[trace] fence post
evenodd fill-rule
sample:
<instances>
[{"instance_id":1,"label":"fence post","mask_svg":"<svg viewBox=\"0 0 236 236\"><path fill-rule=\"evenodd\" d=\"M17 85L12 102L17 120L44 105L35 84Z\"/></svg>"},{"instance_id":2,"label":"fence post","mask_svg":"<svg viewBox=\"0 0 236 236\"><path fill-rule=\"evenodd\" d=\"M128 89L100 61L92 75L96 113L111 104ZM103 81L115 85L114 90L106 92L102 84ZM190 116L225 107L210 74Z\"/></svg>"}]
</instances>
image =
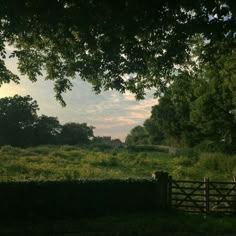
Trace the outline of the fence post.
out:
<instances>
[{"instance_id":1,"label":"fence post","mask_svg":"<svg viewBox=\"0 0 236 236\"><path fill-rule=\"evenodd\" d=\"M171 208L172 198L172 176L169 176L168 179L168 208Z\"/></svg>"},{"instance_id":2,"label":"fence post","mask_svg":"<svg viewBox=\"0 0 236 236\"><path fill-rule=\"evenodd\" d=\"M205 214L207 215L209 212L209 179L208 177L204 177L204 193L205 209Z\"/></svg>"},{"instance_id":3,"label":"fence post","mask_svg":"<svg viewBox=\"0 0 236 236\"><path fill-rule=\"evenodd\" d=\"M164 209L168 208L169 202L169 176L168 172L160 171L156 171L156 175L157 177L156 179L158 183L159 189L158 196L158 200L159 204L158 204L160 208Z\"/></svg>"}]
</instances>

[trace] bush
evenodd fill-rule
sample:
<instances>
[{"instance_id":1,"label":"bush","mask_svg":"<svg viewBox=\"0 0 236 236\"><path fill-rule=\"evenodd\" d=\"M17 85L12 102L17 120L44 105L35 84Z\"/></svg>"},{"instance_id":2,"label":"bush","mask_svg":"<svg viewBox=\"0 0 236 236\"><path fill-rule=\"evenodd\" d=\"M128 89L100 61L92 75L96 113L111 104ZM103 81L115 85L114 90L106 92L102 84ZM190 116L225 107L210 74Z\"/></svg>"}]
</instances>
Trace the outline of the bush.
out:
<instances>
[{"instance_id":1,"label":"bush","mask_svg":"<svg viewBox=\"0 0 236 236\"><path fill-rule=\"evenodd\" d=\"M219 152L230 152L230 148L222 142L217 142L210 140L205 140L203 141L195 147L199 152L214 152L212 153Z\"/></svg>"},{"instance_id":2,"label":"bush","mask_svg":"<svg viewBox=\"0 0 236 236\"><path fill-rule=\"evenodd\" d=\"M199 153L196 149L190 148L181 148L180 150L179 148L176 152L175 156L183 156L193 159L197 160L199 155Z\"/></svg>"},{"instance_id":3,"label":"bush","mask_svg":"<svg viewBox=\"0 0 236 236\"><path fill-rule=\"evenodd\" d=\"M0 217L4 218L21 217L54 217L58 218L73 217L81 217L101 215L119 212L128 212L154 210L159 209L163 204L160 193L162 193L158 181L141 179L137 180L128 179L126 180L88 180L72 181L50 182L22 182L0 183L0 210L1 208ZM68 179L72 178L68 175Z\"/></svg>"}]
</instances>

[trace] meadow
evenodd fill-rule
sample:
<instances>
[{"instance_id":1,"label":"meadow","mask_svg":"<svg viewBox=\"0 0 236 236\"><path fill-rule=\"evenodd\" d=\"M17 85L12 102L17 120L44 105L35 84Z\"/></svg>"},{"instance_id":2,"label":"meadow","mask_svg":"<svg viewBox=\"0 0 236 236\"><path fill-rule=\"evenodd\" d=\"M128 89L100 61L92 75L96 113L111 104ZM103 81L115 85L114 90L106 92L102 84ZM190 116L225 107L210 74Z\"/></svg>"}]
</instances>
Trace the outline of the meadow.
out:
<instances>
[{"instance_id":1,"label":"meadow","mask_svg":"<svg viewBox=\"0 0 236 236\"><path fill-rule=\"evenodd\" d=\"M171 154L163 152L153 151L135 151L124 148L101 150L98 148L90 147L66 146L43 146L24 148L19 148L8 146L4 146L0 148L0 181L28 181L67 180L105 178L150 178L152 171L157 170L168 171L174 178L183 179L201 179L206 176L213 180L231 180L236 171L236 155L230 155L219 153L199 153L193 150L182 150L175 154Z\"/></svg>"},{"instance_id":2,"label":"meadow","mask_svg":"<svg viewBox=\"0 0 236 236\"><path fill-rule=\"evenodd\" d=\"M175 154L171 154L164 152L145 150L136 151L125 148L101 150L102 149L94 147L62 146L42 146L26 148L19 148L8 146L4 146L0 148L0 182L11 181L44 181L53 180L60 181L64 180L91 179L146 178L151 178L151 172L154 170L161 170L168 171L175 179L200 179L206 176L215 180L231 180L236 170L236 155L230 155L219 153L199 153L193 150L182 150ZM235 231L235 217L225 216L207 216L207 219L201 215L187 215L181 212L172 211L168 210L163 212L159 211L143 213L134 213L118 215L104 216L96 218L68 219L61 220L49 219L43 219L35 221L2 219L0 226L0 235L73 235L121 235L152 235L160 233L167 235L197 235L234 235Z\"/></svg>"}]
</instances>

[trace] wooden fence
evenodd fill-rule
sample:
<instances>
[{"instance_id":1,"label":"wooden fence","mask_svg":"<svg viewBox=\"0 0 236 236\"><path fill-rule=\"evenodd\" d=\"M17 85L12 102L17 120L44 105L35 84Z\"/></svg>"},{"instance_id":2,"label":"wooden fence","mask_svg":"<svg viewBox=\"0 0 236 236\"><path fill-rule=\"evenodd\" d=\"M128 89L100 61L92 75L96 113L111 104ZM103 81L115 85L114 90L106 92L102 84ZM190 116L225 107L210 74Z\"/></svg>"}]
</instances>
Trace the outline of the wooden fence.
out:
<instances>
[{"instance_id":1,"label":"wooden fence","mask_svg":"<svg viewBox=\"0 0 236 236\"><path fill-rule=\"evenodd\" d=\"M210 181L208 177L201 181L177 180L173 180L171 176L169 176L169 205L173 208L193 213L203 213L205 214L214 213L233 214L236 210L236 184L235 177L233 182L222 182Z\"/></svg>"}]
</instances>

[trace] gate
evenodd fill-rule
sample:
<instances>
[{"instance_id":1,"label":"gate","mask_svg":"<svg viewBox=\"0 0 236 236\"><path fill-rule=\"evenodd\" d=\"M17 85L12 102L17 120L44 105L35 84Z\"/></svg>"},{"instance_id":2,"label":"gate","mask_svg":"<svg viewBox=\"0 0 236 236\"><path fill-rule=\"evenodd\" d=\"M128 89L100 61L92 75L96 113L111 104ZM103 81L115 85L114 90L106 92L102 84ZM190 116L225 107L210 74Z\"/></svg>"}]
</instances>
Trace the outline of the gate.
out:
<instances>
[{"instance_id":1,"label":"gate","mask_svg":"<svg viewBox=\"0 0 236 236\"><path fill-rule=\"evenodd\" d=\"M188 212L195 213L202 213L207 214L212 213L233 214L236 210L236 184L235 179L231 182L222 182L210 181L209 178L206 178L202 181L178 180L173 180L169 176L169 205L173 208Z\"/></svg>"}]
</instances>

